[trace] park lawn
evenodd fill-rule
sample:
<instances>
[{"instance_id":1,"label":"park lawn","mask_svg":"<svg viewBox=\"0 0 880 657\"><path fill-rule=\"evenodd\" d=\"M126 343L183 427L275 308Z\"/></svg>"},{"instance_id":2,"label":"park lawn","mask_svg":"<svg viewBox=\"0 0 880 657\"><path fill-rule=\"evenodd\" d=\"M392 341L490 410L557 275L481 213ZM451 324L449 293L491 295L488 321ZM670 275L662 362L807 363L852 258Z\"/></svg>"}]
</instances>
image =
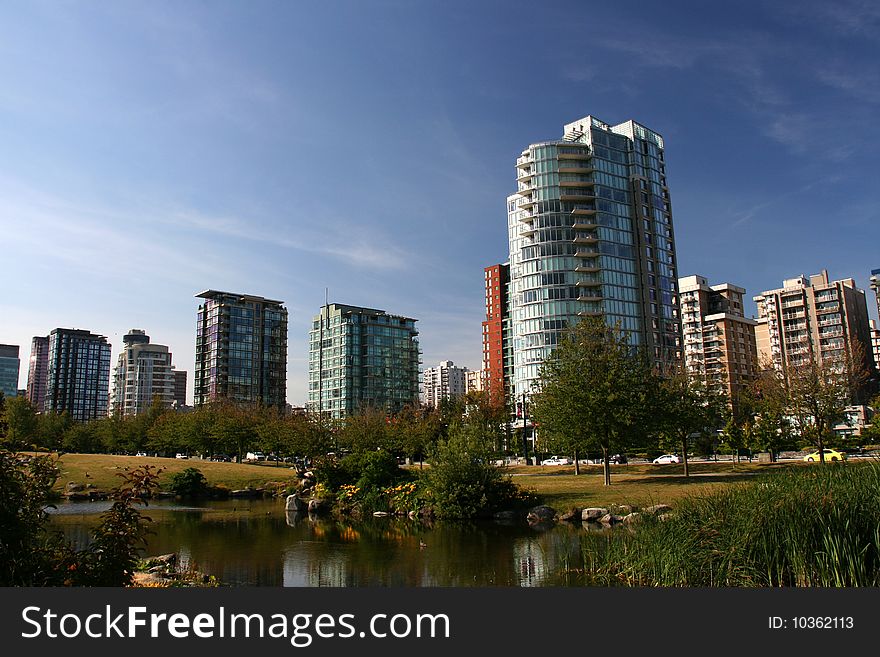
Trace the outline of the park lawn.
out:
<instances>
[{"instance_id":1,"label":"park lawn","mask_svg":"<svg viewBox=\"0 0 880 657\"><path fill-rule=\"evenodd\" d=\"M757 464L722 462L718 463L695 463L690 465L690 478L683 477L681 465L612 465L611 486L604 486L601 465L581 466L581 475L573 475L573 466L519 466L506 469L516 484L538 494L546 504L562 511L577 507L621 505L625 504L643 507L661 503L670 504L683 497L707 493L719 487L748 481L754 475L775 469L801 466L796 463Z\"/></svg>"},{"instance_id":2,"label":"park lawn","mask_svg":"<svg viewBox=\"0 0 880 657\"><path fill-rule=\"evenodd\" d=\"M159 481L161 490L167 488L170 475L193 466L202 472L210 485L226 487L231 490L249 488L262 488L272 484L287 484L299 481L296 472L287 465L262 462L258 464L203 461L198 459L182 459L94 454L80 454L66 453L57 460L60 473L55 489L62 492L69 482L95 486L89 490L105 492L117 487L123 479L119 475L127 469L149 464L157 469L162 468Z\"/></svg>"}]
</instances>

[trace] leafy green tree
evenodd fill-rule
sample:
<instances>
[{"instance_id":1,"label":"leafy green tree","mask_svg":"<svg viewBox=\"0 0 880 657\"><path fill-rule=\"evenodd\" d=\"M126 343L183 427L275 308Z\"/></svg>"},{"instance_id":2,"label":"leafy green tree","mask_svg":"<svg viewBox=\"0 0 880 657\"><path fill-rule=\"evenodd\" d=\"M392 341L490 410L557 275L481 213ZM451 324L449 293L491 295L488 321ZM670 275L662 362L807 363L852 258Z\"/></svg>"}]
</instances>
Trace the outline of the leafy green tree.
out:
<instances>
[{"instance_id":1,"label":"leafy green tree","mask_svg":"<svg viewBox=\"0 0 880 657\"><path fill-rule=\"evenodd\" d=\"M656 410L655 420L658 424L662 436L681 451L684 477L689 477L688 455L691 438L696 434L714 434L715 430L723 421L727 406L726 399L706 386L702 379L690 375L684 371L680 370L662 379L660 386L659 404Z\"/></svg>"},{"instance_id":2,"label":"leafy green tree","mask_svg":"<svg viewBox=\"0 0 880 657\"><path fill-rule=\"evenodd\" d=\"M575 455L592 450L602 452L605 485L611 485L609 458L614 451L624 451L627 447L644 440L659 382L643 353L631 347L628 335L618 327L608 327L601 317L587 317L566 334L541 368L537 391L532 397L531 414L543 435L561 452Z\"/></svg>"},{"instance_id":3,"label":"leafy green tree","mask_svg":"<svg viewBox=\"0 0 880 657\"><path fill-rule=\"evenodd\" d=\"M73 426L73 422L69 415L66 411L60 414L52 412L44 412L37 416L38 422L38 436L37 441L40 446L50 449L59 450L63 449L63 445L64 437L68 430Z\"/></svg>"},{"instance_id":4,"label":"leafy green tree","mask_svg":"<svg viewBox=\"0 0 880 657\"><path fill-rule=\"evenodd\" d=\"M198 469L194 467L188 467L182 471L172 474L170 478L169 490L176 495L187 497L200 497L205 495L208 491L208 483L203 473Z\"/></svg>"},{"instance_id":5,"label":"leafy green tree","mask_svg":"<svg viewBox=\"0 0 880 657\"><path fill-rule=\"evenodd\" d=\"M22 396L17 396L4 400L3 411L5 418L5 444L13 449L29 446L36 442L38 433L38 424L36 412L28 399Z\"/></svg>"},{"instance_id":6,"label":"leafy green tree","mask_svg":"<svg viewBox=\"0 0 880 657\"><path fill-rule=\"evenodd\" d=\"M746 446L746 437L743 425L738 422L731 415L728 419L722 432L722 440L732 452L735 457L736 463L740 463L740 450Z\"/></svg>"},{"instance_id":7,"label":"leafy green tree","mask_svg":"<svg viewBox=\"0 0 880 657\"><path fill-rule=\"evenodd\" d=\"M355 452L374 451L379 448L392 452L394 448L394 441L389 418L383 409L375 408L367 408L345 419L338 438L340 447Z\"/></svg>"}]
</instances>

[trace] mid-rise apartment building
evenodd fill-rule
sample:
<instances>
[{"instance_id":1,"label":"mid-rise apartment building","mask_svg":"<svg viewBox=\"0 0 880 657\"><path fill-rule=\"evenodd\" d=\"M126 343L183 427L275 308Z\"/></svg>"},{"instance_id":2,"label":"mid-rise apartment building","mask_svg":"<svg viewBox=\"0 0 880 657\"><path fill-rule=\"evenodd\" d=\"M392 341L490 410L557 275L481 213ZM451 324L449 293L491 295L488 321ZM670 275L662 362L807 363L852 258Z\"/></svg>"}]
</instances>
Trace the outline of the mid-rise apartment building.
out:
<instances>
[{"instance_id":1,"label":"mid-rise apartment building","mask_svg":"<svg viewBox=\"0 0 880 657\"><path fill-rule=\"evenodd\" d=\"M873 354L875 364L880 368L880 328L874 320L869 320L871 341L871 350Z\"/></svg>"},{"instance_id":2,"label":"mid-rise apartment building","mask_svg":"<svg viewBox=\"0 0 880 657\"><path fill-rule=\"evenodd\" d=\"M877 306L878 316L880 318L880 269L875 269L871 271L870 282L870 286L874 293ZM876 364L880 367L880 361Z\"/></svg>"},{"instance_id":3,"label":"mid-rise apartment building","mask_svg":"<svg viewBox=\"0 0 880 657\"><path fill-rule=\"evenodd\" d=\"M49 340L49 336L34 336L32 340L31 351L29 361L28 376L26 392L27 397L33 407L39 412L43 410L48 381Z\"/></svg>"},{"instance_id":4,"label":"mid-rise apartment building","mask_svg":"<svg viewBox=\"0 0 880 657\"><path fill-rule=\"evenodd\" d=\"M428 406L437 408L443 399L449 399L465 395L467 391L467 378L470 371L466 368L458 367L451 361L440 361L438 366L424 370L423 375L424 403Z\"/></svg>"},{"instance_id":5,"label":"mid-rise apartment building","mask_svg":"<svg viewBox=\"0 0 880 657\"><path fill-rule=\"evenodd\" d=\"M486 374L485 370L466 370L466 393L480 392L487 388L486 385Z\"/></svg>"},{"instance_id":6,"label":"mid-rise apartment building","mask_svg":"<svg viewBox=\"0 0 880 657\"><path fill-rule=\"evenodd\" d=\"M187 370L177 370L175 369L173 373L173 401L176 408L182 408L186 406L187 382Z\"/></svg>"},{"instance_id":7,"label":"mid-rise apartment building","mask_svg":"<svg viewBox=\"0 0 880 657\"><path fill-rule=\"evenodd\" d=\"M172 354L167 346L151 343L148 335L142 329L133 329L123 337L123 350L120 354L114 371L110 414L118 416L134 416L146 411L155 404L163 408L171 407L174 397L174 369L172 363Z\"/></svg>"},{"instance_id":8,"label":"mid-rise apartment building","mask_svg":"<svg viewBox=\"0 0 880 657\"><path fill-rule=\"evenodd\" d=\"M108 407L111 349L106 337L79 329L56 328L50 334L48 340L48 376L43 408L45 412L66 413L75 421L87 421L106 416Z\"/></svg>"},{"instance_id":9,"label":"mid-rise apartment building","mask_svg":"<svg viewBox=\"0 0 880 657\"><path fill-rule=\"evenodd\" d=\"M338 419L369 409L380 409L388 413L396 413L406 406L417 404L419 400L419 373L420 353L415 319L398 315L393 315L381 310L333 303L323 306L319 314L314 317L310 333L308 409Z\"/></svg>"},{"instance_id":10,"label":"mid-rise apartment building","mask_svg":"<svg viewBox=\"0 0 880 657\"><path fill-rule=\"evenodd\" d=\"M509 290L510 284L510 263L502 263L484 268L485 302L486 319L482 324L482 370L484 374L482 383L493 400L508 401L510 394L510 385L512 380L513 360L510 320Z\"/></svg>"},{"instance_id":11,"label":"mid-rise apartment building","mask_svg":"<svg viewBox=\"0 0 880 657\"><path fill-rule=\"evenodd\" d=\"M288 312L281 301L245 294L208 290L195 296L205 300L198 308L194 384L194 406L223 400L246 405L260 405L286 409L286 384Z\"/></svg>"},{"instance_id":12,"label":"mid-rise apartment building","mask_svg":"<svg viewBox=\"0 0 880 657\"><path fill-rule=\"evenodd\" d=\"M755 332L756 321L744 316L743 297L746 289L727 283L710 286L706 277L695 275L678 279L683 334L685 365L689 373L702 378L708 387L726 395L734 406L740 393L752 383L758 371L758 359Z\"/></svg>"},{"instance_id":13,"label":"mid-rise apartment building","mask_svg":"<svg viewBox=\"0 0 880 657\"><path fill-rule=\"evenodd\" d=\"M862 362L856 364L873 374L875 370L865 293L856 286L854 279L830 280L826 269L818 274L785 280L782 288L765 291L753 298L757 304L759 317L764 320L757 328L759 342L766 344L766 353L776 366L803 364L813 358L820 363L838 361L848 353L862 353ZM854 352L853 347L857 343L861 348Z\"/></svg>"},{"instance_id":14,"label":"mid-rise apartment building","mask_svg":"<svg viewBox=\"0 0 880 657\"><path fill-rule=\"evenodd\" d=\"M18 392L18 382L20 370L19 345L12 345L0 344L0 392L2 392L5 398L9 398L17 396Z\"/></svg>"},{"instance_id":15,"label":"mid-rise apartment building","mask_svg":"<svg viewBox=\"0 0 880 657\"><path fill-rule=\"evenodd\" d=\"M510 298L513 350L513 393L518 399L529 392L543 362L567 329L586 316L601 316L611 326L616 325L628 333L632 346L642 348L659 366L671 366L681 359L681 327L679 319L676 257L671 203L662 136L633 120L612 126L590 115L564 126L562 139L530 144L515 161L517 191L507 198L510 277Z\"/></svg>"}]
</instances>

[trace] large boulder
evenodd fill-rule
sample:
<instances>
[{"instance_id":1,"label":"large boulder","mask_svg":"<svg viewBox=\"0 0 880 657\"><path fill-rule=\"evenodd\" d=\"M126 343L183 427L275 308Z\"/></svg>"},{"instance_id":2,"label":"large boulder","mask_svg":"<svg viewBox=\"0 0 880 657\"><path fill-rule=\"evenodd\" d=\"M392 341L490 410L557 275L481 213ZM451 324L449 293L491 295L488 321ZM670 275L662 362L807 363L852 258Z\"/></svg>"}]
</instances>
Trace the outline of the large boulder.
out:
<instances>
[{"instance_id":1,"label":"large boulder","mask_svg":"<svg viewBox=\"0 0 880 657\"><path fill-rule=\"evenodd\" d=\"M285 507L286 511L303 512L307 510L308 506L307 502L294 494L295 495L287 495Z\"/></svg>"},{"instance_id":2,"label":"large boulder","mask_svg":"<svg viewBox=\"0 0 880 657\"><path fill-rule=\"evenodd\" d=\"M583 508L581 519L584 521L597 522L604 516L608 514L608 509L597 507Z\"/></svg>"},{"instance_id":3,"label":"large boulder","mask_svg":"<svg viewBox=\"0 0 880 657\"><path fill-rule=\"evenodd\" d=\"M622 522L622 517L618 515L609 513L602 516L599 520L600 523L607 526L611 526L618 523Z\"/></svg>"},{"instance_id":4,"label":"large boulder","mask_svg":"<svg viewBox=\"0 0 880 657\"><path fill-rule=\"evenodd\" d=\"M630 525L635 524L643 520L644 518L643 514L636 512L631 512L623 517L621 521L623 525Z\"/></svg>"},{"instance_id":5,"label":"large boulder","mask_svg":"<svg viewBox=\"0 0 880 657\"><path fill-rule=\"evenodd\" d=\"M564 513L560 517L561 521L571 522L582 521L582 509L578 508L571 508L570 510Z\"/></svg>"},{"instance_id":6,"label":"large boulder","mask_svg":"<svg viewBox=\"0 0 880 657\"><path fill-rule=\"evenodd\" d=\"M555 520L557 514L556 510L551 507L544 505L540 505L529 510L527 517L528 522L531 524L538 523L551 522Z\"/></svg>"}]
</instances>

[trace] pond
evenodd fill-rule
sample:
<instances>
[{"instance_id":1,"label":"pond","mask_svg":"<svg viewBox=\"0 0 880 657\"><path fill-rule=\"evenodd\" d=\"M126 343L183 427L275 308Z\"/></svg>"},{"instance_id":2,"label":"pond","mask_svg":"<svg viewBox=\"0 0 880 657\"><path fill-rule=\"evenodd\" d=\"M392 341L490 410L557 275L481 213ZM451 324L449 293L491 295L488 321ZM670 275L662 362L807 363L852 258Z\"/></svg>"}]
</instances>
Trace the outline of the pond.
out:
<instances>
[{"instance_id":1,"label":"pond","mask_svg":"<svg viewBox=\"0 0 880 657\"><path fill-rule=\"evenodd\" d=\"M417 587L436 586L514 586L519 587L554 586L578 583L565 575L569 564L580 563L580 541L593 525L561 523L543 531L529 527L525 522L503 524L491 521L464 524L448 522L423 523L405 518L370 518L360 521L286 513L283 500L232 500L183 505L167 501L152 502L143 512L153 519L147 555L178 552L182 563L219 579L223 584L245 586ZM101 512L109 508L109 502L60 503L50 510L52 521L78 547L85 546Z\"/></svg>"}]
</instances>

